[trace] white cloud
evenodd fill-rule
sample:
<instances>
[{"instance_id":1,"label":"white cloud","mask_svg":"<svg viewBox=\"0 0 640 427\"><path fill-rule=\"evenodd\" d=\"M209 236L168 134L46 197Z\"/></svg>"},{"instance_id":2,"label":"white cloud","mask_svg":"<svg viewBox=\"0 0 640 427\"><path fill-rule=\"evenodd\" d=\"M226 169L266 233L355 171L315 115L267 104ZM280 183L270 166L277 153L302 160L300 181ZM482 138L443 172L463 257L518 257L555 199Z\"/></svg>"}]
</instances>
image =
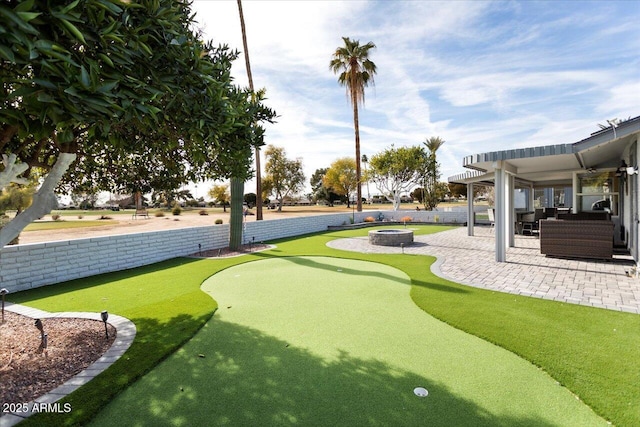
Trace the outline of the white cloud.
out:
<instances>
[{"instance_id":1,"label":"white cloud","mask_svg":"<svg viewBox=\"0 0 640 427\"><path fill-rule=\"evenodd\" d=\"M290 157L303 157L307 177L339 157L354 154L352 110L342 88L327 66L343 35L378 45L371 55L378 68L374 87L367 90L365 107L361 111L362 152L370 156L390 145L417 145L430 136L440 136L447 142L438 152L444 178L460 172L463 156L508 148L575 142L597 129L597 123L613 117L625 118L639 115L640 80L638 76L640 40L640 11L624 1L594 2L556 2L551 9L546 2L380 1L243 1L254 84L267 89L268 104L280 114L276 124L267 127L266 142L285 147ZM196 1L193 7L209 38L242 50L241 34L236 1ZM247 85L243 56L234 65L233 74L240 85Z\"/></svg>"}]
</instances>

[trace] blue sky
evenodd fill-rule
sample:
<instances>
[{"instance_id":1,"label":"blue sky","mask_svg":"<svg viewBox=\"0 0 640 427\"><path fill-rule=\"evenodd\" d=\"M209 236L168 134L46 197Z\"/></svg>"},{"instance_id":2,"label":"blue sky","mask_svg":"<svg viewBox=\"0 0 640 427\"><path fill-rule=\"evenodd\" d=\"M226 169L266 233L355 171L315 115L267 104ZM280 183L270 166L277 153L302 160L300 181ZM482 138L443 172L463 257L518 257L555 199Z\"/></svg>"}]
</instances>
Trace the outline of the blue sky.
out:
<instances>
[{"instance_id":1,"label":"blue sky","mask_svg":"<svg viewBox=\"0 0 640 427\"><path fill-rule=\"evenodd\" d=\"M267 127L266 143L285 147L289 158L302 157L307 179L318 168L327 167L338 157L354 156L353 116L346 95L328 66L332 54L342 42L341 36L377 44L371 55L378 68L374 87L369 87L360 119L362 153L370 157L389 146L415 146L434 135L447 141L438 152L443 180L462 171L462 159L465 155L513 148L576 142L598 129L598 124L610 119L640 116L640 1L320 1L243 1L243 5L254 85L267 90L267 104L278 112L277 123ZM241 32L236 1L195 0L193 8L205 38L242 51ZM243 56L234 65L233 75L239 85L248 86ZM255 184L247 183L245 193Z\"/></svg>"}]
</instances>

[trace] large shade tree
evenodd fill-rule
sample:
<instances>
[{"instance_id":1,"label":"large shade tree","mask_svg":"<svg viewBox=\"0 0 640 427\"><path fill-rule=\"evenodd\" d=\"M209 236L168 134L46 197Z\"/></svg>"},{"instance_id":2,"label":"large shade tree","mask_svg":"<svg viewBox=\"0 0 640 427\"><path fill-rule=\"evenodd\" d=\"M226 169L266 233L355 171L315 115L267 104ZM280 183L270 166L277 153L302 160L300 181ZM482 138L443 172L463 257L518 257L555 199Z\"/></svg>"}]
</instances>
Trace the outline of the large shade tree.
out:
<instances>
[{"instance_id":1,"label":"large shade tree","mask_svg":"<svg viewBox=\"0 0 640 427\"><path fill-rule=\"evenodd\" d=\"M305 178L301 159L288 159L284 148L268 145L264 151L266 160L265 169L266 176L263 179L264 188L269 189L272 194L278 199L278 211L281 211L285 198L290 196L298 192L303 189Z\"/></svg>"},{"instance_id":2,"label":"large shade tree","mask_svg":"<svg viewBox=\"0 0 640 427\"><path fill-rule=\"evenodd\" d=\"M0 173L0 188L21 180L34 166L50 171L35 195L33 205L0 231L0 247L7 243L31 221L49 212L55 205L54 189L60 184L71 190L90 181L100 189L140 191L152 188L175 188L192 178L223 178L251 175L251 149L262 142L261 119L270 120L275 114L261 104L261 99L233 86L230 77L230 63L238 55L225 48L203 43L191 30L193 19L189 2L170 0L136 3L103 0L54 5L46 1L29 0L24 2L6 2L0 6L0 77L3 86L0 101L0 151L3 155L3 167Z\"/></svg>"},{"instance_id":3,"label":"large shade tree","mask_svg":"<svg viewBox=\"0 0 640 427\"><path fill-rule=\"evenodd\" d=\"M324 178L326 175L329 168L318 168L312 175L310 179L310 184L312 192L311 198L316 202L321 201L325 201L329 206L333 206L334 201L339 200L340 196L334 192L328 187L324 183Z\"/></svg>"},{"instance_id":4,"label":"large shade tree","mask_svg":"<svg viewBox=\"0 0 640 427\"><path fill-rule=\"evenodd\" d=\"M338 74L338 80L339 84L346 87L348 97L353 109L353 113L355 137L355 155L357 186L357 210L362 212L361 165L360 141L359 124L359 112L358 108L360 104L364 105L365 95L365 87L374 83L374 75L376 72L376 64L369 59L370 51L376 47L373 42L369 42L363 45L357 40L352 40L347 37L342 37L344 45L337 48L332 57L330 64L330 68L334 73Z\"/></svg>"},{"instance_id":5,"label":"large shade tree","mask_svg":"<svg viewBox=\"0 0 640 427\"><path fill-rule=\"evenodd\" d=\"M354 159L350 157L344 157L335 160L327 171L323 179L324 185L329 188L335 193L346 198L347 200L347 206L350 207L351 196L356 189L358 181L356 171L356 163Z\"/></svg>"},{"instance_id":6,"label":"large shade tree","mask_svg":"<svg viewBox=\"0 0 640 427\"><path fill-rule=\"evenodd\" d=\"M425 169L425 164L428 160L428 156L423 147L419 146L396 148L392 146L380 153L373 155L369 162L369 169L367 178L375 184L377 188L387 199L393 203L394 210L398 210L401 203L401 195L409 190L422 181L423 173Z\"/></svg>"}]
</instances>

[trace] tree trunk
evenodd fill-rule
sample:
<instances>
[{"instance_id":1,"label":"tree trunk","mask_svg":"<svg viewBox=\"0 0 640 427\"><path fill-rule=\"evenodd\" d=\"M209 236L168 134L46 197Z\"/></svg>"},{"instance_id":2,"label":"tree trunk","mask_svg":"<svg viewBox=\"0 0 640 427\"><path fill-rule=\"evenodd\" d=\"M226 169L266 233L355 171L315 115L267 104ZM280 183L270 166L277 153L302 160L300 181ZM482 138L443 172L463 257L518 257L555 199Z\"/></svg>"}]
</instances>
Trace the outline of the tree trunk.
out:
<instances>
[{"instance_id":1,"label":"tree trunk","mask_svg":"<svg viewBox=\"0 0 640 427\"><path fill-rule=\"evenodd\" d=\"M400 207L401 203L400 197L399 193L396 195L394 195L393 206L394 211L398 211Z\"/></svg>"},{"instance_id":2,"label":"tree trunk","mask_svg":"<svg viewBox=\"0 0 640 427\"><path fill-rule=\"evenodd\" d=\"M76 158L76 153L61 153L39 189L33 197L33 201L31 206L18 215L10 222L0 230L0 248L2 248L18 236L23 229L32 222L51 212L57 205L57 200L54 193L55 188Z\"/></svg>"},{"instance_id":3,"label":"tree trunk","mask_svg":"<svg viewBox=\"0 0 640 427\"><path fill-rule=\"evenodd\" d=\"M352 100L354 112L355 145L356 167L357 195L357 211L362 213L362 199L361 176L360 145L359 126L358 105L356 96L354 91L352 91Z\"/></svg>"},{"instance_id":4,"label":"tree trunk","mask_svg":"<svg viewBox=\"0 0 640 427\"><path fill-rule=\"evenodd\" d=\"M17 157L15 154L6 155L2 155L3 160L2 161L4 168L0 173L0 191L6 187L12 182L19 183L26 183L27 181L22 178L18 178L18 176L25 172L29 166L25 163L16 163Z\"/></svg>"},{"instance_id":5,"label":"tree trunk","mask_svg":"<svg viewBox=\"0 0 640 427\"><path fill-rule=\"evenodd\" d=\"M261 169L260 150L257 146L255 149L256 167L256 220L263 220L263 203L261 194L262 194Z\"/></svg>"},{"instance_id":6,"label":"tree trunk","mask_svg":"<svg viewBox=\"0 0 640 427\"><path fill-rule=\"evenodd\" d=\"M238 178L231 178L230 183L231 204L230 223L230 227L229 246L230 250L238 250L242 244L243 220L243 203L244 181Z\"/></svg>"},{"instance_id":7,"label":"tree trunk","mask_svg":"<svg viewBox=\"0 0 640 427\"><path fill-rule=\"evenodd\" d=\"M263 220L262 188L261 177L261 172L260 149L255 147L256 179L256 220ZM250 63L247 38L246 35L246 30L241 0L237 0L239 12L241 27L245 60L249 85L249 87L252 93L254 92L254 88Z\"/></svg>"}]
</instances>

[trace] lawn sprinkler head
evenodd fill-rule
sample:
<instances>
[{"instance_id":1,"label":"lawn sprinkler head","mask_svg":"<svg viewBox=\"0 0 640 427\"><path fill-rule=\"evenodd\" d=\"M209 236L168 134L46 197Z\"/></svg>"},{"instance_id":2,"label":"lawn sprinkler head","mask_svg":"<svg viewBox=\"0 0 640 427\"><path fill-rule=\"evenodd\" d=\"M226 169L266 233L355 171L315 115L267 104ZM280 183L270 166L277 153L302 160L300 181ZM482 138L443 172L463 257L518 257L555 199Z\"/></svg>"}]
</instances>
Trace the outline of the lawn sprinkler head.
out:
<instances>
[{"instance_id":1,"label":"lawn sprinkler head","mask_svg":"<svg viewBox=\"0 0 640 427\"><path fill-rule=\"evenodd\" d=\"M109 338L107 325L107 321L109 316L108 312L106 310L101 312L101 318L104 323L105 329L105 334L107 339Z\"/></svg>"},{"instance_id":2,"label":"lawn sprinkler head","mask_svg":"<svg viewBox=\"0 0 640 427\"><path fill-rule=\"evenodd\" d=\"M428 395L429 394L427 389L423 387L417 387L415 388L414 389L414 394L419 397L427 397Z\"/></svg>"}]
</instances>

